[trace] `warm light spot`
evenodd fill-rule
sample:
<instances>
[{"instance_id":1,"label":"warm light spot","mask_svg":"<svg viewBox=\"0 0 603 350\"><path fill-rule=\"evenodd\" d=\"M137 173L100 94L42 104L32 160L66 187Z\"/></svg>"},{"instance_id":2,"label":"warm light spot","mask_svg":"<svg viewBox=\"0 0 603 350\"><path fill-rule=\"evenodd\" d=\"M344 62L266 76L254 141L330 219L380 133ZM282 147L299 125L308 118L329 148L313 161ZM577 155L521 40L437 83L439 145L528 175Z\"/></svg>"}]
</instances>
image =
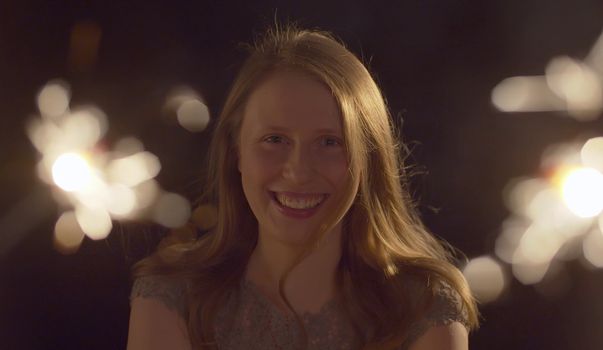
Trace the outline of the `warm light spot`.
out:
<instances>
[{"instance_id":1,"label":"warm light spot","mask_svg":"<svg viewBox=\"0 0 603 350\"><path fill-rule=\"evenodd\" d=\"M594 230L589 234L587 235L583 242L583 249L584 257L594 266L599 268L603 268L603 234L598 230Z\"/></svg>"},{"instance_id":2,"label":"warm light spot","mask_svg":"<svg viewBox=\"0 0 603 350\"><path fill-rule=\"evenodd\" d=\"M194 132L198 132L202 131L207 127L210 118L207 106L199 100L193 99L184 102L177 108L177 118L180 125L189 131Z\"/></svg>"},{"instance_id":3,"label":"warm light spot","mask_svg":"<svg viewBox=\"0 0 603 350\"><path fill-rule=\"evenodd\" d=\"M539 227L539 229L562 236L566 240L581 235L590 224L589 220L576 216L565 204L561 190L549 186L535 194L525 211L525 215L532 220L533 224ZM560 180L559 188L561 188L564 181Z\"/></svg>"},{"instance_id":4,"label":"warm light spot","mask_svg":"<svg viewBox=\"0 0 603 350\"><path fill-rule=\"evenodd\" d=\"M80 155L73 153L67 153L58 157L54 162L52 168L52 176L55 183L61 188L66 191L75 191L80 190L89 184L92 176L92 171L87 161Z\"/></svg>"},{"instance_id":5,"label":"warm light spot","mask_svg":"<svg viewBox=\"0 0 603 350\"><path fill-rule=\"evenodd\" d=\"M531 178L524 178L520 179L515 179L508 184L504 190L504 198L508 209L520 215L527 215L529 207L536 195L549 187L549 184L545 181L541 179Z\"/></svg>"},{"instance_id":6,"label":"warm light spot","mask_svg":"<svg viewBox=\"0 0 603 350\"><path fill-rule=\"evenodd\" d=\"M497 109L506 112L535 111L544 111L559 110L562 106L562 101L558 98L550 93L545 78L537 76L519 76L517 77L511 77L503 80L493 89L491 97L492 102Z\"/></svg>"},{"instance_id":7,"label":"warm light spot","mask_svg":"<svg viewBox=\"0 0 603 350\"><path fill-rule=\"evenodd\" d=\"M481 302L490 302L496 300L501 294L505 287L505 274L500 264L495 260L488 256L483 256L471 260L463 270L465 276L475 297Z\"/></svg>"},{"instance_id":8,"label":"warm light spot","mask_svg":"<svg viewBox=\"0 0 603 350\"><path fill-rule=\"evenodd\" d=\"M193 221L198 228L202 230L208 230L215 226L217 219L217 211L215 207L208 204L198 206L193 212L192 217Z\"/></svg>"},{"instance_id":9,"label":"warm light spot","mask_svg":"<svg viewBox=\"0 0 603 350\"><path fill-rule=\"evenodd\" d=\"M58 117L67 112L69 105L70 97L70 93L68 89L67 84L61 81L55 81L47 84L42 88L37 97L37 102L38 108L43 116L53 118Z\"/></svg>"},{"instance_id":10,"label":"warm light spot","mask_svg":"<svg viewBox=\"0 0 603 350\"><path fill-rule=\"evenodd\" d=\"M514 261L514 263L525 263L536 264L549 263L565 242L565 240L559 235L554 234L536 225L531 225L522 237L519 245L519 249L514 257L515 259L519 253L521 255L518 261Z\"/></svg>"},{"instance_id":11,"label":"warm light spot","mask_svg":"<svg viewBox=\"0 0 603 350\"><path fill-rule=\"evenodd\" d=\"M76 252L84 239L84 233L78 223L74 211L70 211L62 214L57 221L55 225L54 236L54 244L56 249L63 254L70 254Z\"/></svg>"},{"instance_id":12,"label":"warm light spot","mask_svg":"<svg viewBox=\"0 0 603 350\"><path fill-rule=\"evenodd\" d=\"M109 214L103 207L96 207L92 208L81 205L76 208L75 213L77 221L84 232L88 237L94 240L98 240L106 238L112 229L112 222Z\"/></svg>"},{"instance_id":13,"label":"warm light spot","mask_svg":"<svg viewBox=\"0 0 603 350\"><path fill-rule=\"evenodd\" d=\"M121 183L130 186L135 186L140 183L155 177L159 173L161 166L158 158L150 152L145 151L112 161L107 170L109 177L112 181Z\"/></svg>"},{"instance_id":14,"label":"warm light spot","mask_svg":"<svg viewBox=\"0 0 603 350\"><path fill-rule=\"evenodd\" d=\"M143 209L148 207L152 205L160 192L160 188L158 184L155 180L151 179L140 184L134 187L133 188L135 195L136 195L137 209Z\"/></svg>"},{"instance_id":15,"label":"warm light spot","mask_svg":"<svg viewBox=\"0 0 603 350\"><path fill-rule=\"evenodd\" d=\"M584 64L566 56L553 58L546 69L546 80L548 85L552 91L566 102L569 113L578 119L583 120L591 120L597 117L603 106L603 92L600 80L596 73L591 68Z\"/></svg>"},{"instance_id":16,"label":"warm light spot","mask_svg":"<svg viewBox=\"0 0 603 350\"><path fill-rule=\"evenodd\" d=\"M593 168L603 173L603 137L595 137L597 138L592 138L587 141L582 148L580 153L581 155L582 163L587 167Z\"/></svg>"},{"instance_id":17,"label":"warm light spot","mask_svg":"<svg viewBox=\"0 0 603 350\"><path fill-rule=\"evenodd\" d=\"M512 270L513 274L517 280L526 285L536 284L542 281L548 270L550 265L549 263L544 263L542 264L512 264Z\"/></svg>"},{"instance_id":18,"label":"warm light spot","mask_svg":"<svg viewBox=\"0 0 603 350\"><path fill-rule=\"evenodd\" d=\"M65 117L64 121L61 124L62 138L60 141L69 148L74 149L87 149L93 147L100 139L104 132L102 128L102 122L96 115L84 110L80 110Z\"/></svg>"},{"instance_id":19,"label":"warm light spot","mask_svg":"<svg viewBox=\"0 0 603 350\"><path fill-rule=\"evenodd\" d=\"M114 184L109 186L107 209L111 214L123 217L127 216L133 212L136 208L136 196L133 190L125 185L119 184Z\"/></svg>"},{"instance_id":20,"label":"warm light spot","mask_svg":"<svg viewBox=\"0 0 603 350\"><path fill-rule=\"evenodd\" d=\"M562 190L565 203L570 210L576 215L583 218L593 217L599 214L603 209L603 174L592 168L580 168L569 173L564 181Z\"/></svg>"},{"instance_id":21,"label":"warm light spot","mask_svg":"<svg viewBox=\"0 0 603 350\"><path fill-rule=\"evenodd\" d=\"M187 199L177 194L171 193L165 193L160 196L155 205L154 210L153 217L156 222L166 227L173 228L183 227L186 224L190 217L191 212L190 205Z\"/></svg>"}]
</instances>

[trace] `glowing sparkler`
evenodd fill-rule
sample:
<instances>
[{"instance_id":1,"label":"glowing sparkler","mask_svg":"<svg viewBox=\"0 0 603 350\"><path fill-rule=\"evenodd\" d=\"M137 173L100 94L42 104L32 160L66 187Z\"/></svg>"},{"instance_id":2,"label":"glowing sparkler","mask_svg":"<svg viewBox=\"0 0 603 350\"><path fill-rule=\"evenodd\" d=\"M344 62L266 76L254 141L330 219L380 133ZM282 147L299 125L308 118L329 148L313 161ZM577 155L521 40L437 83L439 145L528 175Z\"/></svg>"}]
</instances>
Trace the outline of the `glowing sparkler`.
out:
<instances>
[{"instance_id":1,"label":"glowing sparkler","mask_svg":"<svg viewBox=\"0 0 603 350\"><path fill-rule=\"evenodd\" d=\"M603 32L583 62L566 56L555 57L549 63L543 76L520 76L508 78L502 81L493 89L491 98L494 105L500 110L506 112L564 111L576 119L584 121L598 118L603 108L603 46Z\"/></svg>"},{"instance_id":2,"label":"glowing sparkler","mask_svg":"<svg viewBox=\"0 0 603 350\"><path fill-rule=\"evenodd\" d=\"M162 191L154 179L162 167L156 156L145 150L141 142L135 138L127 137L117 142L115 150L106 152L100 151L95 147L108 129L107 118L101 110L95 107L89 107L71 110L69 105L70 95L68 85L61 81L52 81L42 88L36 99L41 117L31 121L28 127L28 134L41 155L39 170L40 177L63 191L63 198L73 209L60 216L55 227L55 245L60 252L75 252L85 236L94 239L103 239L111 232L113 220L148 218L169 228L177 228L186 224L191 214L190 204L186 198L177 194ZM208 110L198 97L190 95L181 95L176 106L179 120L183 126L195 131L203 130L209 120Z\"/></svg>"}]
</instances>

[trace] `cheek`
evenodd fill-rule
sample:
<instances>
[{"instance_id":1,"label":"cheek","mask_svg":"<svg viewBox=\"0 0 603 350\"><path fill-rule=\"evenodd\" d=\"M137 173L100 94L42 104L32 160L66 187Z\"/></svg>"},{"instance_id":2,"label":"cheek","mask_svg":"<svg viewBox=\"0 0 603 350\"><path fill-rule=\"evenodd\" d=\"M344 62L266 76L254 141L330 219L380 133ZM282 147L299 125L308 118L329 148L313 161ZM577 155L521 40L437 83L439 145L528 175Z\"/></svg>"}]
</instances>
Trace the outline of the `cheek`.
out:
<instances>
[{"instance_id":1,"label":"cheek","mask_svg":"<svg viewBox=\"0 0 603 350\"><path fill-rule=\"evenodd\" d=\"M324 158L321 168L323 169L323 173L330 181L338 186L342 186L345 182L345 180L349 173L349 167L346 156L338 155L337 156L329 157Z\"/></svg>"},{"instance_id":2,"label":"cheek","mask_svg":"<svg viewBox=\"0 0 603 350\"><path fill-rule=\"evenodd\" d=\"M264 152L260 150L248 150L241 153L241 157L239 163L239 169L244 180L247 184L260 182L269 180L277 174L280 168L281 160L278 155L270 152Z\"/></svg>"}]
</instances>

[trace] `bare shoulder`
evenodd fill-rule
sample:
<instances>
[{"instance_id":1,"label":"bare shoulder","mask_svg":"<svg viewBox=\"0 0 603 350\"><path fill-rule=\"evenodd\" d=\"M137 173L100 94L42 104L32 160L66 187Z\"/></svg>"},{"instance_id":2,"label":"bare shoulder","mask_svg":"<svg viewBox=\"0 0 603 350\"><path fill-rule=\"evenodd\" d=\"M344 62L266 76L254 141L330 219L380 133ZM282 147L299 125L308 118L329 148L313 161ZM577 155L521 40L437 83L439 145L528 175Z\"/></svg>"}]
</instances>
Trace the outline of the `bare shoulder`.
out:
<instances>
[{"instance_id":1,"label":"bare shoulder","mask_svg":"<svg viewBox=\"0 0 603 350\"><path fill-rule=\"evenodd\" d=\"M468 350L468 333L466 327L461 323L456 321L445 325L433 326L427 329L409 348L409 350Z\"/></svg>"},{"instance_id":2,"label":"bare shoulder","mask_svg":"<svg viewBox=\"0 0 603 350\"><path fill-rule=\"evenodd\" d=\"M182 310L184 304L182 287L169 281L152 278L143 278L135 281L131 296L131 308L127 350L147 349L151 350L168 349L174 349L178 350L191 349L187 329Z\"/></svg>"}]
</instances>

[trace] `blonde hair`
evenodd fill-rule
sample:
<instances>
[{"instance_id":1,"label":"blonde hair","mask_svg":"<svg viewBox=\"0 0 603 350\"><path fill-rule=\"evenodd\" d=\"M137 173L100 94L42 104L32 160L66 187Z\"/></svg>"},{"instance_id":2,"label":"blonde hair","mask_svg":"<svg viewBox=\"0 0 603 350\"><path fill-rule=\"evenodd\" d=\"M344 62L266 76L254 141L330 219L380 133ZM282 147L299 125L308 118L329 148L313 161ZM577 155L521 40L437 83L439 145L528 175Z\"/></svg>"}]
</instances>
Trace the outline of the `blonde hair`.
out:
<instances>
[{"instance_id":1,"label":"blonde hair","mask_svg":"<svg viewBox=\"0 0 603 350\"><path fill-rule=\"evenodd\" d=\"M246 264L257 241L257 222L248 205L242 190L240 174L237 170L237 147L244 106L250 94L271 71L294 70L307 74L328 86L339 106L349 160L350 174L346 192L339 202L339 207L312 236L305 253L309 252L336 223L343 219L343 248L337 276L344 305L364 344L364 349L381 349L394 348L404 342L410 325L424 316L438 286L444 282L458 293L470 327L478 327L477 307L463 276L453 264L450 249L431 235L421 223L405 185L407 176L402 160L408 151L396 139L392 122L380 90L362 62L328 33L277 26L255 43L228 96L214 132L210 153L206 200L217 205L218 219L214 229L194 243L165 247L135 266L135 275L161 274L185 278L190 282L187 324L193 348L214 347L213 323L219 306L224 304L243 276ZM419 281L426 287L418 303L412 303L404 288L405 279L408 275Z\"/></svg>"}]
</instances>

